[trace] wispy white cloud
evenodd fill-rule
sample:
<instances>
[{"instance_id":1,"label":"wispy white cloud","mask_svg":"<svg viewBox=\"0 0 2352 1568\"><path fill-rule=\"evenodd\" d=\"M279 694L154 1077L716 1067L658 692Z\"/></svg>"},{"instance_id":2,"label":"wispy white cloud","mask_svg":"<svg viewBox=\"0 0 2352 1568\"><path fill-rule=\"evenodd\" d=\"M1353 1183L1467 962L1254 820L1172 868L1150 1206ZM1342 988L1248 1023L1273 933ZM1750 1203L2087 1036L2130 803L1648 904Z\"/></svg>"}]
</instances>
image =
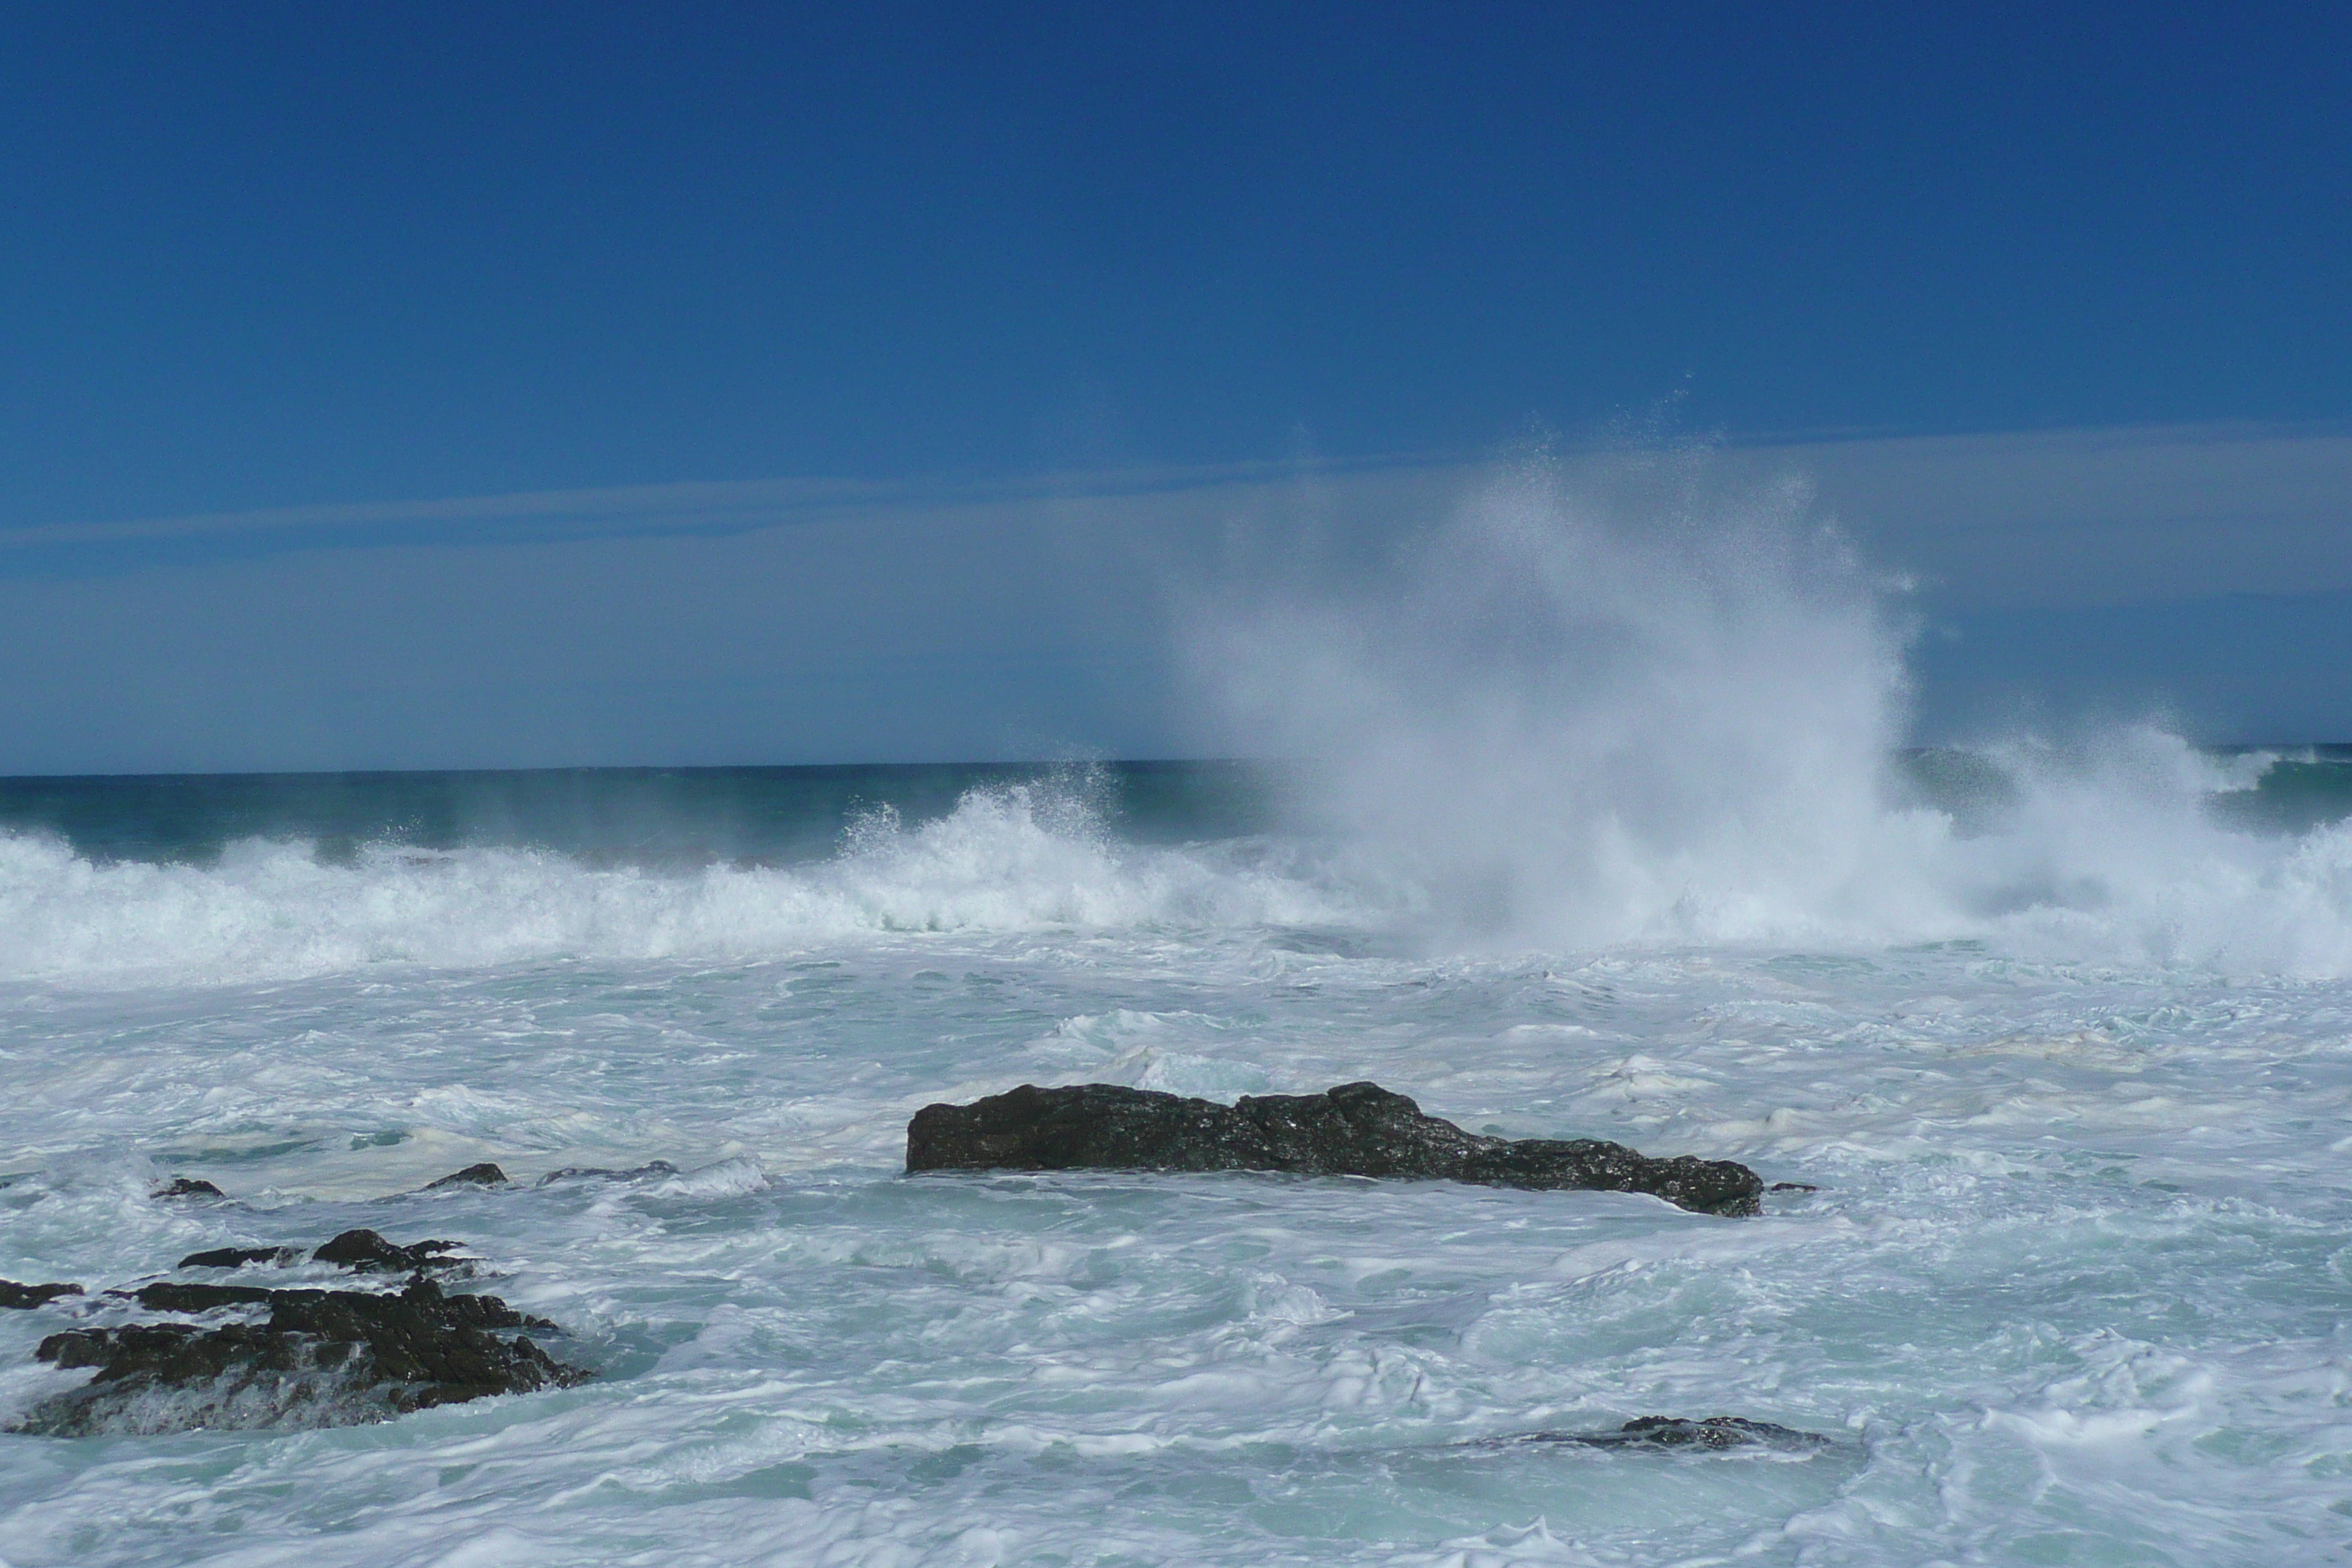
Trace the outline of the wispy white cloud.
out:
<instances>
[{"instance_id":1,"label":"wispy white cloud","mask_svg":"<svg viewBox=\"0 0 2352 1568\"><path fill-rule=\"evenodd\" d=\"M2352 428L2220 424L1948 436L1804 437L1724 445L1714 457L1712 480L1729 489L1778 478L1797 479L1885 566L1915 574L1933 596L1980 607L2112 604L2199 595L2352 591ZM691 482L0 527L0 574L186 564L211 555L427 545L457 547L614 536L741 533L833 520L937 523L1047 513L1084 529L1197 532L1244 520L1272 526L1310 515L1330 527L1380 531L1447 503L1493 462L1484 454L1432 453L1316 464L1263 463L970 479ZM1605 453L1569 451L1565 465L1606 461Z\"/></svg>"},{"instance_id":2,"label":"wispy white cloud","mask_svg":"<svg viewBox=\"0 0 2352 1568\"><path fill-rule=\"evenodd\" d=\"M1370 547L1442 516L1492 463L1456 454L1344 464L1234 466L981 482L688 484L0 530L0 771L861 760L1087 751L1159 755L1217 744L1189 726L1171 634L1171 589L1268 561L1286 538ZM2352 595L2352 435L2338 429L2198 428L1793 441L1728 446L1698 468L1725 489L1803 482L1880 564L1920 577L1935 644L1930 683L1975 684L1980 709L2018 681L2115 673L2121 621L2094 638L2058 636L2075 611L2237 595ZM2352 734L2352 669L2318 652L2301 659L2299 706L2246 721L2281 734ZM1605 479L1606 457L1562 456L1568 484ZM2257 670L2233 670L2243 690L2285 686ZM2132 692L2180 684L2156 666ZM2226 616L2198 647L2230 647ZM1970 651L2002 638L1998 669ZM2171 612L2149 611L2152 647Z\"/></svg>"},{"instance_id":3,"label":"wispy white cloud","mask_svg":"<svg viewBox=\"0 0 2352 1568\"><path fill-rule=\"evenodd\" d=\"M1207 497L1293 482L1301 471L1298 464L1255 463L986 479L930 479L898 481L801 479L675 483L199 513L115 521L35 523L0 528L0 551L121 545L142 541L264 540L281 549L368 547L404 530L425 532L439 543L502 542L520 537L575 537L584 534L737 532L818 520L1080 500L1140 500L1184 493ZM1317 463L1312 471L1332 477L1411 472L1458 466L1462 456L1425 454Z\"/></svg>"}]
</instances>

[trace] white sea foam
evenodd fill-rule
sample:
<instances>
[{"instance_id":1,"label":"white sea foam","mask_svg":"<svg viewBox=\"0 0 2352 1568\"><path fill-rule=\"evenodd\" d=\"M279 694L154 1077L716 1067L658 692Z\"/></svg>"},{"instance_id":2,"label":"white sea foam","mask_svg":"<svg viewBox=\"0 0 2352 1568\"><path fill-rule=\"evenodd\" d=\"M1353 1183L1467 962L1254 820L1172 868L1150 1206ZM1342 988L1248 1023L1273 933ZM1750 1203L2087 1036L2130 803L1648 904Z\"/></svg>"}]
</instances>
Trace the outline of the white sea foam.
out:
<instances>
[{"instance_id":1,"label":"white sea foam","mask_svg":"<svg viewBox=\"0 0 2352 1568\"><path fill-rule=\"evenodd\" d=\"M54 838L0 834L0 977L139 982L243 981L396 963L468 968L534 960L762 956L868 933L1307 923L1342 918L1341 892L1223 848L1150 848L1117 843L1089 812L1084 795L1038 784L971 791L949 816L908 828L886 812L860 820L838 857L807 868L715 867L685 874L635 867L597 868L553 852L484 847L436 853L378 845L343 864L322 859L310 844L256 840L235 844L212 865L90 862Z\"/></svg>"},{"instance_id":2,"label":"white sea foam","mask_svg":"<svg viewBox=\"0 0 2352 1568\"><path fill-rule=\"evenodd\" d=\"M1374 729L1324 804L1345 831L1288 845L1150 847L1121 843L1076 804L1039 784L972 792L948 816L910 828L877 813L826 863L792 868L719 866L688 871L593 865L553 852L489 847L436 853L381 845L333 862L301 842L247 840L207 865L90 861L54 838L0 833L0 979L107 985L253 981L392 964L471 968L551 959L742 958L892 933L1353 926L1413 931L1434 947L1570 949L1620 943L1792 942L1853 949L1968 937L2040 962L2200 965L2232 973L2352 974L2352 824L2284 837L2226 826L2205 809L2216 795L2244 788L2263 759L2215 760L2158 731L2124 731L2088 753L2016 746L1996 756L2017 787L1990 830L1964 833L1944 811L1886 803L1882 756L1822 742L1768 763L1760 727L1752 745L1581 757L1569 744L1583 730L1573 715L1515 756L1490 736L1488 757L1471 766L1444 721L1408 710Z\"/></svg>"},{"instance_id":3,"label":"white sea foam","mask_svg":"<svg viewBox=\"0 0 2352 1568\"><path fill-rule=\"evenodd\" d=\"M1724 521L1577 512L1538 476L1508 483L1423 545L1402 576L1340 598L1294 594L1225 616L1202 646L1285 751L1323 741L1341 767L1312 838L1160 850L1118 842L1077 790L982 791L935 823L868 816L825 864L665 874L505 849L324 858L296 844L245 844L209 867L98 864L36 838L0 842L0 1277L81 1281L87 1295L0 1317L0 1424L70 1384L34 1357L57 1327L132 1316L109 1291L219 1245L312 1244L350 1226L462 1241L488 1289L569 1331L551 1352L598 1374L581 1388L428 1410L378 1426L122 1435L185 1422L184 1407L132 1409L100 1441L0 1436L0 1561L51 1565L695 1563L2352 1563L2343 1298L2352 1279L2350 986L2346 933L2352 840L2237 831L2205 809L2257 776L2151 731L1993 755L2012 787L1967 821L1888 800L1880 761L1900 729L1899 650L1878 587L1782 497ZM899 1177L910 1111L1028 1081L1107 1079L1222 1098L1368 1078L1470 1127L1732 1158L1819 1190L1772 1192L1761 1218L1697 1216L1640 1195L1129 1173ZM1770 1419L1832 1439L1804 1457L1597 1451L1489 1438L1603 1430L1640 1414ZM559 1167L635 1168L660 1157L685 1174L534 1184ZM520 1180L417 1194L427 1179L487 1158ZM175 1173L215 1181L224 1202L152 1196Z\"/></svg>"}]
</instances>

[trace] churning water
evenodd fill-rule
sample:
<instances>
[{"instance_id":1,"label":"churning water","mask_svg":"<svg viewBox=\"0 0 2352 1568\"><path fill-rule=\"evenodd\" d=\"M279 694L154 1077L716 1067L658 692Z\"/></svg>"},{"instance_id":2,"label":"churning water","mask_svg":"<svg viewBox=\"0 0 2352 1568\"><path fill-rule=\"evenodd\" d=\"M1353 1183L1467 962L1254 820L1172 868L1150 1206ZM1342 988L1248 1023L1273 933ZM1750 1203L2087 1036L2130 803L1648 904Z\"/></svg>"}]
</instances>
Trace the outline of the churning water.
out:
<instances>
[{"instance_id":1,"label":"churning water","mask_svg":"<svg viewBox=\"0 0 2352 1568\"><path fill-rule=\"evenodd\" d=\"M353 1426L0 1438L0 1561L30 1564L1090 1563L2324 1563L2352 1557L2352 762L2327 751L2209 755L2150 729L2073 744L1906 754L1899 604L1785 499L1626 528L1568 502L1540 470L1507 479L1399 557L1310 594L1290 583L1200 609L1191 652L1223 717L1286 765L15 782L0 795L0 1277L122 1286L207 1246L312 1242L352 1226L467 1242L510 1303L557 1321L593 1383ZM1643 1197L1251 1176L901 1176L904 1121L920 1105L1034 1082L1117 1081L1223 1099L1370 1078L1470 1128L1739 1159L1784 1182L1759 1220L1700 1217ZM1820 1450L1638 1451L1496 1441L1650 1415L1743 1415L1830 1436ZM70 1382L31 1352L93 1300L0 1315L0 1422ZM516 1184L415 1194L425 1180L486 1158ZM680 1173L531 1184L552 1170L659 1161ZM214 1181L227 1203L159 1202L150 1189L178 1173Z\"/></svg>"}]
</instances>

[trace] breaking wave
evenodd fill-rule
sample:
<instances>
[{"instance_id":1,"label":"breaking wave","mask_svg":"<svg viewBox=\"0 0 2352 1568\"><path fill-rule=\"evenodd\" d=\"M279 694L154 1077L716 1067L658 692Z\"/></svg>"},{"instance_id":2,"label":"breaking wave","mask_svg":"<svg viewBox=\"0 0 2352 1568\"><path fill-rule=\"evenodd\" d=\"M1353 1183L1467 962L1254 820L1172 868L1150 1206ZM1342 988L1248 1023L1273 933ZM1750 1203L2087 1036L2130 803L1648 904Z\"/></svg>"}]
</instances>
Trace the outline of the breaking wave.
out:
<instances>
[{"instance_id":1,"label":"breaking wave","mask_svg":"<svg viewBox=\"0 0 2352 1568\"><path fill-rule=\"evenodd\" d=\"M1251 571L1248 589L1202 595L1188 626L1188 650L1236 752L1305 759L1281 832L1172 847L1122 838L1086 775L974 787L946 815L911 826L885 807L857 819L831 859L803 866L617 867L539 848L373 847L341 858L294 838L245 840L205 865L97 860L50 837L0 834L0 979L128 984L321 973L391 963L467 968L530 961L751 957L887 933L1207 931L1301 925L1375 927L1437 952L1558 952L1631 943L1862 949L1969 939L2028 960L2326 977L2352 974L2352 817L2287 831L2223 807L2255 792L2277 756L2212 756L2155 726L2120 728L2063 747L2024 739L1946 756L1956 775L1926 790L1904 748L1909 719L1905 587L1861 559L1794 486L1727 498L1691 453L1629 458L1605 489L1577 489L1543 460L1512 468L1381 563Z\"/></svg>"},{"instance_id":2,"label":"breaking wave","mask_svg":"<svg viewBox=\"0 0 2352 1568\"><path fill-rule=\"evenodd\" d=\"M462 968L576 956L608 960L756 956L866 933L1315 923L1341 917L1338 892L1288 872L1252 844L1164 848L1121 844L1106 830L1083 789L1019 784L969 792L949 816L909 827L886 808L862 817L832 860L801 868L717 866L691 872L593 867L555 852L492 847L441 851L378 844L339 864L303 842L247 840L208 865L92 861L52 837L0 836L0 978L231 981L333 972L388 962Z\"/></svg>"}]
</instances>

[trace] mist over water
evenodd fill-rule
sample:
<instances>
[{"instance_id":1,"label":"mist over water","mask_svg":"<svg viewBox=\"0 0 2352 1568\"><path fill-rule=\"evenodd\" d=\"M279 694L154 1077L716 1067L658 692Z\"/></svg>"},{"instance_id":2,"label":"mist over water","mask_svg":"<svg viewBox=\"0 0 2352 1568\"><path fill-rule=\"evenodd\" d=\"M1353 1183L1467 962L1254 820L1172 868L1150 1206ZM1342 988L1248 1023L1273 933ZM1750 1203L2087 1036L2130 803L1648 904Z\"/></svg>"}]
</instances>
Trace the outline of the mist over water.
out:
<instances>
[{"instance_id":1,"label":"mist over water","mask_svg":"<svg viewBox=\"0 0 2352 1568\"><path fill-rule=\"evenodd\" d=\"M1449 515L1367 573L1276 574L1250 592L1202 603L1192 622L1192 664L1232 721L1264 752L1318 759L1303 817L1420 897L1420 918L1437 941L1490 949L1587 947L1622 942L1898 943L1998 936L2042 957L2168 963L2333 976L2352 964L2352 837L2329 825L2296 838L2216 816L2215 797L2255 788L2274 756L2210 757L2153 725L2076 737L2064 748L2020 737L1979 748L1958 789L1922 790L1917 762L1901 756L1908 719L1905 584L1856 555L1797 484L1728 498L1708 487L1703 451L1623 458L1602 496L1572 489L1559 466L1538 458L1501 471Z\"/></svg>"}]
</instances>

